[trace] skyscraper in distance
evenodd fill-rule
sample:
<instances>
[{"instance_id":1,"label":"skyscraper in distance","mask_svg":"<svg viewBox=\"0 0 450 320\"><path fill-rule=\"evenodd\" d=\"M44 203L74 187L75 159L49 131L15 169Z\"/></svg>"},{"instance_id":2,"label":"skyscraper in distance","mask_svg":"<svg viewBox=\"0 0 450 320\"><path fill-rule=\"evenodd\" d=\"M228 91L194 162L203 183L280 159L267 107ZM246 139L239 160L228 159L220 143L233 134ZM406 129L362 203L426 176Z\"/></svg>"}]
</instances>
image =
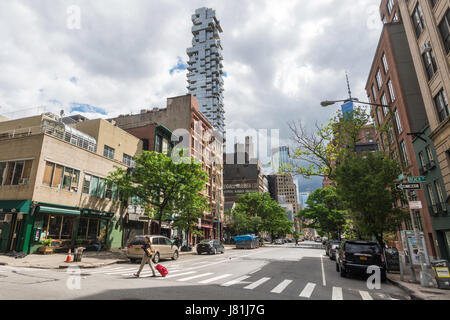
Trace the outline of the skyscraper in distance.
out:
<instances>
[{"instance_id":1,"label":"skyscraper in distance","mask_svg":"<svg viewBox=\"0 0 450 320\"><path fill-rule=\"evenodd\" d=\"M199 111L209 120L213 127L223 134L225 134L223 94L223 63L222 49L219 33L223 32L220 22L216 17L215 10L203 7L196 10L192 18L193 25L192 30L193 38L191 47L186 50L189 57L187 80L188 84L187 88L189 93L196 97L199 103Z\"/></svg>"}]
</instances>

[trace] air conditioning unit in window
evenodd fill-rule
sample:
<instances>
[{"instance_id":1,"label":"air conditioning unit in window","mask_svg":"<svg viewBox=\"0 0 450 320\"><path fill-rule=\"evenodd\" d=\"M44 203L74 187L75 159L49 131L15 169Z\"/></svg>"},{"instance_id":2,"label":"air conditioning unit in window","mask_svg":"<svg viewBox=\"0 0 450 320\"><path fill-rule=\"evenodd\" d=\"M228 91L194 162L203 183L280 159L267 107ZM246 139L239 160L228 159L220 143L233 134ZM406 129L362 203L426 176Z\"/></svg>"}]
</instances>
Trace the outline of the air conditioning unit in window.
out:
<instances>
[{"instance_id":1,"label":"air conditioning unit in window","mask_svg":"<svg viewBox=\"0 0 450 320\"><path fill-rule=\"evenodd\" d=\"M19 181L19 185L27 185L29 182L29 178L21 178Z\"/></svg>"},{"instance_id":2,"label":"air conditioning unit in window","mask_svg":"<svg viewBox=\"0 0 450 320\"><path fill-rule=\"evenodd\" d=\"M430 52L432 50L431 43L429 42L425 42L421 47L421 54L423 54L427 52Z\"/></svg>"}]
</instances>

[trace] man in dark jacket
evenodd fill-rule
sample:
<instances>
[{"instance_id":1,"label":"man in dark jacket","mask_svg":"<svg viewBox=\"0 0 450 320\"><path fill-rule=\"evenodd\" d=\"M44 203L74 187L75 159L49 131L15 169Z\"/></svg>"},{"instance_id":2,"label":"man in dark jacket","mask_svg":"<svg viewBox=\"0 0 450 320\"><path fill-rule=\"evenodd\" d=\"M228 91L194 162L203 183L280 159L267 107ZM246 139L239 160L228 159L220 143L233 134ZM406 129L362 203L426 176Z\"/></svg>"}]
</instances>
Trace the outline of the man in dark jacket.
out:
<instances>
[{"instance_id":1,"label":"man in dark jacket","mask_svg":"<svg viewBox=\"0 0 450 320\"><path fill-rule=\"evenodd\" d=\"M156 274L152 264L152 260L153 250L150 238L148 237L149 236L145 237L145 243L142 248L144 251L144 253L139 271L133 276L139 277L141 272L145 265L146 264L148 263L153 273L153 277L156 277Z\"/></svg>"}]
</instances>

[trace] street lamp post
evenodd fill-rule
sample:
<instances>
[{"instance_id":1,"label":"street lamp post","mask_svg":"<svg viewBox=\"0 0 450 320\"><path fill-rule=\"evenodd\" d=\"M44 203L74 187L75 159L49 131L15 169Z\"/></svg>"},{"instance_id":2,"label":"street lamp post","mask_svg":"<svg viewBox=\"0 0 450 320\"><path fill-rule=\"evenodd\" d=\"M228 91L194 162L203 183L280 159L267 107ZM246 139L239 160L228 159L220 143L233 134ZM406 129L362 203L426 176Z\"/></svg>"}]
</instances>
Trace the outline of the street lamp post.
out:
<instances>
[{"instance_id":1,"label":"street lamp post","mask_svg":"<svg viewBox=\"0 0 450 320\"><path fill-rule=\"evenodd\" d=\"M395 121L393 111L392 112L393 107L391 104L387 105L368 102L362 102L355 98L351 98L346 100L328 101L322 101L321 104L322 107L326 107L334 104L340 102L355 102L376 107L389 108L389 116L392 123L394 134L394 138L399 156L401 157L400 152L399 137L399 133L397 125ZM410 216L416 239L418 247L423 249L422 244L421 238L414 217L413 210L410 209ZM423 250L419 250L419 252L421 267L422 272L425 273L425 260ZM417 280L412 263L412 255L410 252L410 264L413 282L417 282ZM406 170L405 165L402 159L400 158L400 163L403 177L407 174Z\"/></svg>"}]
</instances>

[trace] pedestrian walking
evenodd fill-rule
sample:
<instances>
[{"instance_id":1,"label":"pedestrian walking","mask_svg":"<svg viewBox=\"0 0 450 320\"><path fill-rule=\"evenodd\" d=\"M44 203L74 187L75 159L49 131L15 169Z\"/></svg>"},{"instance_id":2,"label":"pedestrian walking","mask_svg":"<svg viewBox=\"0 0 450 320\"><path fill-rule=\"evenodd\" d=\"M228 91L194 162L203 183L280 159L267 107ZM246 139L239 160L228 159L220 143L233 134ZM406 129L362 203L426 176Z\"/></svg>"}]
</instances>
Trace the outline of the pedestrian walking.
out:
<instances>
[{"instance_id":1,"label":"pedestrian walking","mask_svg":"<svg viewBox=\"0 0 450 320\"><path fill-rule=\"evenodd\" d=\"M144 253L139 271L133 276L139 277L141 272L146 264L148 263L153 273L153 277L156 277L156 274L152 264L152 259L153 253L154 251L152 245L151 240L147 235L145 238L145 243L143 246Z\"/></svg>"}]
</instances>

